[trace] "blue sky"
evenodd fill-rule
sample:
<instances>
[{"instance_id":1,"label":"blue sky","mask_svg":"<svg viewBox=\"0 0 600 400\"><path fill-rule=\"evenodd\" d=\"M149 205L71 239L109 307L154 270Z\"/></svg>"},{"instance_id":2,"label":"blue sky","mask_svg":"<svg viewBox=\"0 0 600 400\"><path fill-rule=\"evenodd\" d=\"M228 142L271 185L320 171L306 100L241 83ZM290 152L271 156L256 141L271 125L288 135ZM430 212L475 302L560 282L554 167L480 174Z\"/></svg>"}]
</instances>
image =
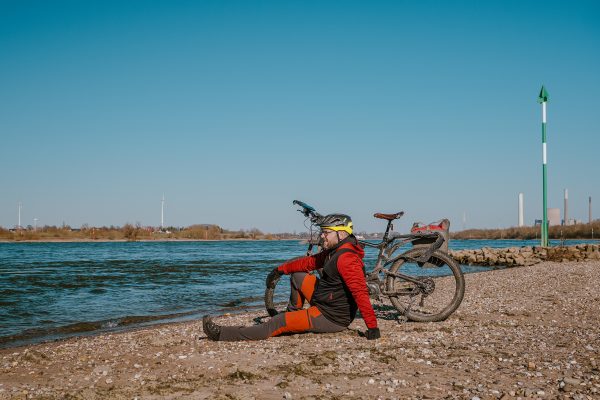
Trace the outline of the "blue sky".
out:
<instances>
[{"instance_id":1,"label":"blue sky","mask_svg":"<svg viewBox=\"0 0 600 400\"><path fill-rule=\"evenodd\" d=\"M368 1L158 1L122 2L0 1L0 226L11 227L17 224L17 202L23 202L22 224L60 224L121 225L125 222L160 225L160 197L166 193L165 224L180 226L212 222L229 229L254 228L274 232L303 230L302 219L290 202L300 198L324 213L339 211L352 215L358 230L377 231L382 227L371 213L406 210L402 231L412 222L450 218L455 229L466 227L494 228L517 225L517 193L524 192L526 223L541 217L541 110L536 101L542 83L548 88L548 206L562 208L563 190L568 187L570 216L587 222L588 196L600 205L598 103L600 73L600 3L592 1Z\"/></svg>"}]
</instances>

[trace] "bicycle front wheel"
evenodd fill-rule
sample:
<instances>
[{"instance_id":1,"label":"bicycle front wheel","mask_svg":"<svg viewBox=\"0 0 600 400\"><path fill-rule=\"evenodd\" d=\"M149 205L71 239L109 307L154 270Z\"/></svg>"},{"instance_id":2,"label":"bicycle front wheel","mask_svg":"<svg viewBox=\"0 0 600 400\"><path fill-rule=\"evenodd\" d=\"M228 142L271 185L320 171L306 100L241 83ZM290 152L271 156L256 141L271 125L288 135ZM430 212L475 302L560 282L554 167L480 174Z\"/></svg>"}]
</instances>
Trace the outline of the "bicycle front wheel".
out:
<instances>
[{"instance_id":1,"label":"bicycle front wheel","mask_svg":"<svg viewBox=\"0 0 600 400\"><path fill-rule=\"evenodd\" d=\"M276 309L275 300L276 295L275 294L277 287L282 288L280 287L284 285L278 285L281 277L279 276L274 276L271 281L268 281L266 287L264 297L265 306L268 313L271 317L277 315L280 311Z\"/></svg>"},{"instance_id":2,"label":"bicycle front wheel","mask_svg":"<svg viewBox=\"0 0 600 400\"><path fill-rule=\"evenodd\" d=\"M426 263L420 263L411 259L416 259L423 254L424 249L414 249L407 252L406 256L410 259L400 259L393 264L385 281L386 291L394 307L411 321L424 322L435 322L445 320L458 308L463 299L465 288L465 280L459 264L449 255L440 251L435 251ZM400 274L411 277L411 281L397 275Z\"/></svg>"}]
</instances>

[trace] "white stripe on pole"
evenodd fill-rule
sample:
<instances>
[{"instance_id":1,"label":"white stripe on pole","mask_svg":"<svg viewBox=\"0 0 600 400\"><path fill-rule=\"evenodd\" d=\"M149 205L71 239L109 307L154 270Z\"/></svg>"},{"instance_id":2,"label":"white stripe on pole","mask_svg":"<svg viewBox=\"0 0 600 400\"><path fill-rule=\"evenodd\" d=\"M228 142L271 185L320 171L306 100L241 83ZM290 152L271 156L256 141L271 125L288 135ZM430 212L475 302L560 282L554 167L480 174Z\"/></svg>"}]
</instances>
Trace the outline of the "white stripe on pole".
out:
<instances>
[{"instance_id":1,"label":"white stripe on pole","mask_svg":"<svg viewBox=\"0 0 600 400\"><path fill-rule=\"evenodd\" d=\"M544 165L547 164L547 155L546 144L544 141L543 146L543 163Z\"/></svg>"},{"instance_id":2,"label":"white stripe on pole","mask_svg":"<svg viewBox=\"0 0 600 400\"><path fill-rule=\"evenodd\" d=\"M543 117L542 115L543 119L542 122L545 123L546 123L546 102L543 102L542 105Z\"/></svg>"}]
</instances>

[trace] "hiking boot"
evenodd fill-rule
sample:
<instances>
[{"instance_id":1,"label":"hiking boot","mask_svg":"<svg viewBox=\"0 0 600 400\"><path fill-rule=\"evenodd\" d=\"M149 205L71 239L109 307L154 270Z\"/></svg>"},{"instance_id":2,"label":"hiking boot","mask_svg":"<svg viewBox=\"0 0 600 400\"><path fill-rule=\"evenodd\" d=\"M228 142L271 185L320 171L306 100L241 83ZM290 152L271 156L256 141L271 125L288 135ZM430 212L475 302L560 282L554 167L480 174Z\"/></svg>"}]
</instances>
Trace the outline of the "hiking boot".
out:
<instances>
[{"instance_id":1,"label":"hiking boot","mask_svg":"<svg viewBox=\"0 0 600 400\"><path fill-rule=\"evenodd\" d=\"M217 341L219 340L220 333L221 331L221 327L212 321L211 316L207 315L203 317L203 330L204 332L210 340Z\"/></svg>"}]
</instances>

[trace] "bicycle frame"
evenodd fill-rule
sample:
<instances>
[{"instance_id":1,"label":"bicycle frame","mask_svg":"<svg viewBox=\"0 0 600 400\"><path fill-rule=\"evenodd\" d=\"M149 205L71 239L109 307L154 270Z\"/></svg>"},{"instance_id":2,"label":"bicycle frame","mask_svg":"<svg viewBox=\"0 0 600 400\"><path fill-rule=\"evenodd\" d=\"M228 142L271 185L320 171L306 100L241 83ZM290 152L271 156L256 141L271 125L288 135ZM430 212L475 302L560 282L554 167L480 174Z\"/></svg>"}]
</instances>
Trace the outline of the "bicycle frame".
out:
<instances>
[{"instance_id":1,"label":"bicycle frame","mask_svg":"<svg viewBox=\"0 0 600 400\"><path fill-rule=\"evenodd\" d=\"M375 248L379 250L375 266L371 272L367 273L367 280L373 282L373 281L382 282L379 278L379 273L396 277L416 284L420 286L423 282L408 275L390 272L385 268L403 258L407 260L419 263L426 263L434 252L443 245L444 239L442 235L436 232L426 233L401 234L392 232L393 228L393 220L388 220L385 232L381 242L377 243L373 243L363 240L357 240L364 247ZM433 239L432 245L417 259L408 256L406 251L393 258L390 258L396 251L404 245L422 238ZM294 201L294 204L298 204L304 208L303 214L314 222L320 215L311 207L299 201ZM311 256L314 245L320 246L320 239L316 241L309 240L309 246L306 254ZM382 293L388 295L392 293Z\"/></svg>"},{"instance_id":2,"label":"bicycle frame","mask_svg":"<svg viewBox=\"0 0 600 400\"><path fill-rule=\"evenodd\" d=\"M380 271L385 275L393 276L418 285L422 285L421 281L411 276L399 273L391 273L385 268L402 258L420 263L425 263L431 256L444 242L444 238L437 232L428 233L406 234L392 233L393 225L392 220L388 222L382 241L378 243L372 243L362 240L357 241L365 247L377 248L379 251L375 266L371 272L367 273L367 281L373 281L382 282L379 277ZM391 257L395 252L399 248L406 244L422 238L436 239L433 244L426 250L422 256L416 259L406 255L408 250L395 257ZM391 295L394 293L388 293L381 288L384 295Z\"/></svg>"}]
</instances>

